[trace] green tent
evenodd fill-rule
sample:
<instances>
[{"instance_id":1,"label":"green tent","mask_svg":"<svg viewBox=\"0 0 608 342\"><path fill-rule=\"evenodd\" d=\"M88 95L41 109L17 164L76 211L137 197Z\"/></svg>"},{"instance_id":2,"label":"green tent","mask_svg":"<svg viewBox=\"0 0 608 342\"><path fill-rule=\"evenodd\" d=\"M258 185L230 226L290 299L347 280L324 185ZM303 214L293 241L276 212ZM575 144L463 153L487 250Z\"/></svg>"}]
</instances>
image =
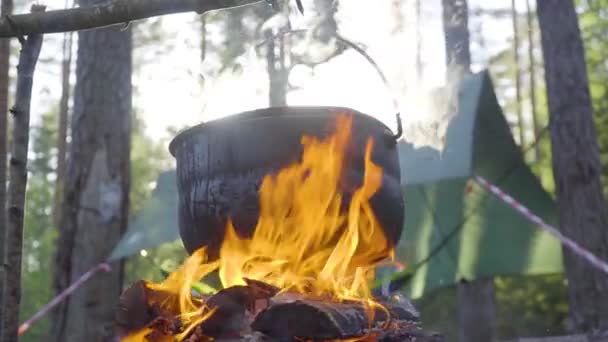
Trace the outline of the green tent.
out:
<instances>
[{"instance_id":1,"label":"green tent","mask_svg":"<svg viewBox=\"0 0 608 342\"><path fill-rule=\"evenodd\" d=\"M458 112L448 123L443 152L428 147L416 148L406 142L400 143L399 152L403 180L407 183L404 188L406 219L405 229L396 253L398 258L410 265L423 264L416 271L409 285L409 294L415 298L439 287L453 284L459 280L501 275L558 273L562 271L561 247L559 241L527 220L512 208L473 182L473 176L478 175L497 185L550 224L556 224L557 216L555 203L525 163L519 148L514 141L505 118L499 105L488 72L483 72L466 78L462 81L458 94Z\"/></svg>"},{"instance_id":2,"label":"green tent","mask_svg":"<svg viewBox=\"0 0 608 342\"><path fill-rule=\"evenodd\" d=\"M439 287L451 285L463 278L470 280L480 277L500 275L554 273L562 271L561 249L558 241L526 220L513 209L479 187L471 185L473 175L479 175L499 186L549 223L555 223L556 215L554 203L524 162L496 99L490 79L486 71L464 79L460 85L458 113L447 122L445 148L441 151L426 146L419 148L405 141L398 143L406 208L406 226L396 253L399 259L409 265L421 264L409 285L409 294L415 298ZM165 242L178 238L175 175L173 171L162 175L158 183L158 189L144 207L112 254L113 258L124 257Z\"/></svg>"}]
</instances>

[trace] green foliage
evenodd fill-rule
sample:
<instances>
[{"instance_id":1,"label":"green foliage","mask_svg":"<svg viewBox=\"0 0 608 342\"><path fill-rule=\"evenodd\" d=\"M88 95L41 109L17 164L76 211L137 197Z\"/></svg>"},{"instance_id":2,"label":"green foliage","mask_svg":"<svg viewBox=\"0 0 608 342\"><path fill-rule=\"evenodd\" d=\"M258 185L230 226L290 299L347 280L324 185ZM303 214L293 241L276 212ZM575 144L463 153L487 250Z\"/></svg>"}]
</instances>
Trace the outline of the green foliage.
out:
<instances>
[{"instance_id":1,"label":"green foliage","mask_svg":"<svg viewBox=\"0 0 608 342\"><path fill-rule=\"evenodd\" d=\"M557 336L566 333L566 320L568 309L565 279L563 275L548 275L544 276L516 276L495 278L495 295L497 311L497 334L500 340L511 340L518 337L535 336ZM456 287L447 287L434 292L422 298L415 303L421 312L421 319L425 328L429 330L441 332L448 341L456 341L458 334L457 307L457 294Z\"/></svg>"},{"instance_id":2,"label":"green foliage","mask_svg":"<svg viewBox=\"0 0 608 342\"><path fill-rule=\"evenodd\" d=\"M27 319L49 301L53 294L51 284L52 278L52 264L54 249L54 241L57 231L53 228L52 211L53 199L55 186L54 177L54 166L56 134L56 113L47 113L42 116L40 125L31 129L31 153L29 154L28 179L25 214L23 256L21 320ZM22 341L39 341L44 340L50 327L50 319L46 317L34 326L23 336Z\"/></svg>"},{"instance_id":3,"label":"green foliage","mask_svg":"<svg viewBox=\"0 0 608 342\"><path fill-rule=\"evenodd\" d=\"M153 249L146 250L139 255L132 256L127 261L125 267L125 277L124 282L127 286L141 279L144 279L156 282L159 282L166 278L167 273L175 270L185 259L187 254L180 240L171 243L165 244Z\"/></svg>"},{"instance_id":4,"label":"green foliage","mask_svg":"<svg viewBox=\"0 0 608 342\"><path fill-rule=\"evenodd\" d=\"M446 341L458 341L458 323L456 317L457 303L456 286L450 286L433 292L416 301L414 304L420 310L421 320L425 329L438 332L445 336Z\"/></svg>"},{"instance_id":5,"label":"green foliage","mask_svg":"<svg viewBox=\"0 0 608 342\"><path fill-rule=\"evenodd\" d=\"M523 336L534 336L559 335L567 333L565 324L568 311L566 287L564 276L560 275L503 277L495 279L496 298L498 305L498 316L497 329L502 339L512 339Z\"/></svg>"},{"instance_id":6,"label":"green foliage","mask_svg":"<svg viewBox=\"0 0 608 342\"><path fill-rule=\"evenodd\" d=\"M131 154L131 171L130 208L131 216L137 213L141 208L145 199L149 197L155 186L155 183L161 171L170 167L170 157L165 145L165 141L155 141L145 135L145 125L142 119L135 113L132 119Z\"/></svg>"}]
</instances>

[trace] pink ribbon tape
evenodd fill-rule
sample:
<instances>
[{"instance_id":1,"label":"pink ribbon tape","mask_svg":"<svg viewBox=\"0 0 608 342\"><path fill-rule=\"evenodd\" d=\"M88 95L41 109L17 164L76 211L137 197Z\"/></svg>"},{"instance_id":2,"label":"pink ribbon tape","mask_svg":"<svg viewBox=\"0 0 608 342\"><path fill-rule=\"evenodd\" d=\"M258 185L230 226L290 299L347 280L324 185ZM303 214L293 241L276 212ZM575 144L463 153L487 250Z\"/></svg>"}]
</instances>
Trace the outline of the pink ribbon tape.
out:
<instances>
[{"instance_id":1,"label":"pink ribbon tape","mask_svg":"<svg viewBox=\"0 0 608 342\"><path fill-rule=\"evenodd\" d=\"M504 202L509 205L521 214L527 219L555 237L565 246L571 251L584 259L597 269L608 274L608 264L574 241L562 234L559 230L545 222L544 220L534 214L526 207L496 186L480 176L475 176L474 178L477 183L500 199Z\"/></svg>"},{"instance_id":2,"label":"pink ribbon tape","mask_svg":"<svg viewBox=\"0 0 608 342\"><path fill-rule=\"evenodd\" d=\"M91 278L99 271L108 272L112 269L108 263L101 263L91 269L83 274L70 285L55 297L40 310L37 312L29 319L20 325L18 332L19 336L26 332L34 323L46 315L50 310L63 301L71 294Z\"/></svg>"}]
</instances>

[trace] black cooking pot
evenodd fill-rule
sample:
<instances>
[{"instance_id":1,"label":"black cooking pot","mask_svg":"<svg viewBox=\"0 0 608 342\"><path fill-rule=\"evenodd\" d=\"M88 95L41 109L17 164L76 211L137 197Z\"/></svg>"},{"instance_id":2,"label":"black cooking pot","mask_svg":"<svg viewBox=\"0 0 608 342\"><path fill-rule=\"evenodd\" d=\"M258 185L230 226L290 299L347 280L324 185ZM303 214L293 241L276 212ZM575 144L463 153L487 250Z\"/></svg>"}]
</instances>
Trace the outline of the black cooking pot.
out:
<instances>
[{"instance_id":1,"label":"black cooking pot","mask_svg":"<svg viewBox=\"0 0 608 342\"><path fill-rule=\"evenodd\" d=\"M389 129L376 119L350 109L335 107L274 107L247 112L198 125L183 132L174 138L169 148L177 163L178 211L180 234L186 249L190 253L203 246L207 246L212 258L216 257L223 238L227 219L231 218L238 234L246 238L253 233L259 214L259 203L258 190L264 176L299 160L302 153L301 136L308 135L324 138L334 132L336 116L342 113L353 115L353 122L350 142L346 152L346 160L340 186L346 197L362 184L364 168L364 152L368 137L372 137L375 142L371 159L384 170L382 188L371 198L371 205L384 230L388 241L394 246L399 240L404 225L404 203L400 187L400 172L395 137Z\"/></svg>"}]
</instances>

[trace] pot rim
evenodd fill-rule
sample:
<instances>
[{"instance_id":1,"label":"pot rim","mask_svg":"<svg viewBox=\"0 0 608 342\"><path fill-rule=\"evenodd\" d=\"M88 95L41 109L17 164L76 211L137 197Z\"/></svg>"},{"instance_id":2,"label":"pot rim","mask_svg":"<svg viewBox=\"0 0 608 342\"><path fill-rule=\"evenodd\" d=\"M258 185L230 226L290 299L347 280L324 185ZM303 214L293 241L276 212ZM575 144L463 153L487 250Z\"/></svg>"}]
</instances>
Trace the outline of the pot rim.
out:
<instances>
[{"instance_id":1,"label":"pot rim","mask_svg":"<svg viewBox=\"0 0 608 342\"><path fill-rule=\"evenodd\" d=\"M185 129L180 132L173 138L169 144L169 150L172 156L175 157L175 151L177 144L193 135L204 131L215 126L230 122L244 122L275 117L295 116L302 117L310 117L328 115L326 116L336 115L341 112L345 112L372 122L384 129L387 134L393 134L392 130L382 122L374 117L351 108L338 106L279 106L275 107L266 107L238 113L201 123ZM310 111L316 109L324 113L314 113Z\"/></svg>"}]
</instances>

